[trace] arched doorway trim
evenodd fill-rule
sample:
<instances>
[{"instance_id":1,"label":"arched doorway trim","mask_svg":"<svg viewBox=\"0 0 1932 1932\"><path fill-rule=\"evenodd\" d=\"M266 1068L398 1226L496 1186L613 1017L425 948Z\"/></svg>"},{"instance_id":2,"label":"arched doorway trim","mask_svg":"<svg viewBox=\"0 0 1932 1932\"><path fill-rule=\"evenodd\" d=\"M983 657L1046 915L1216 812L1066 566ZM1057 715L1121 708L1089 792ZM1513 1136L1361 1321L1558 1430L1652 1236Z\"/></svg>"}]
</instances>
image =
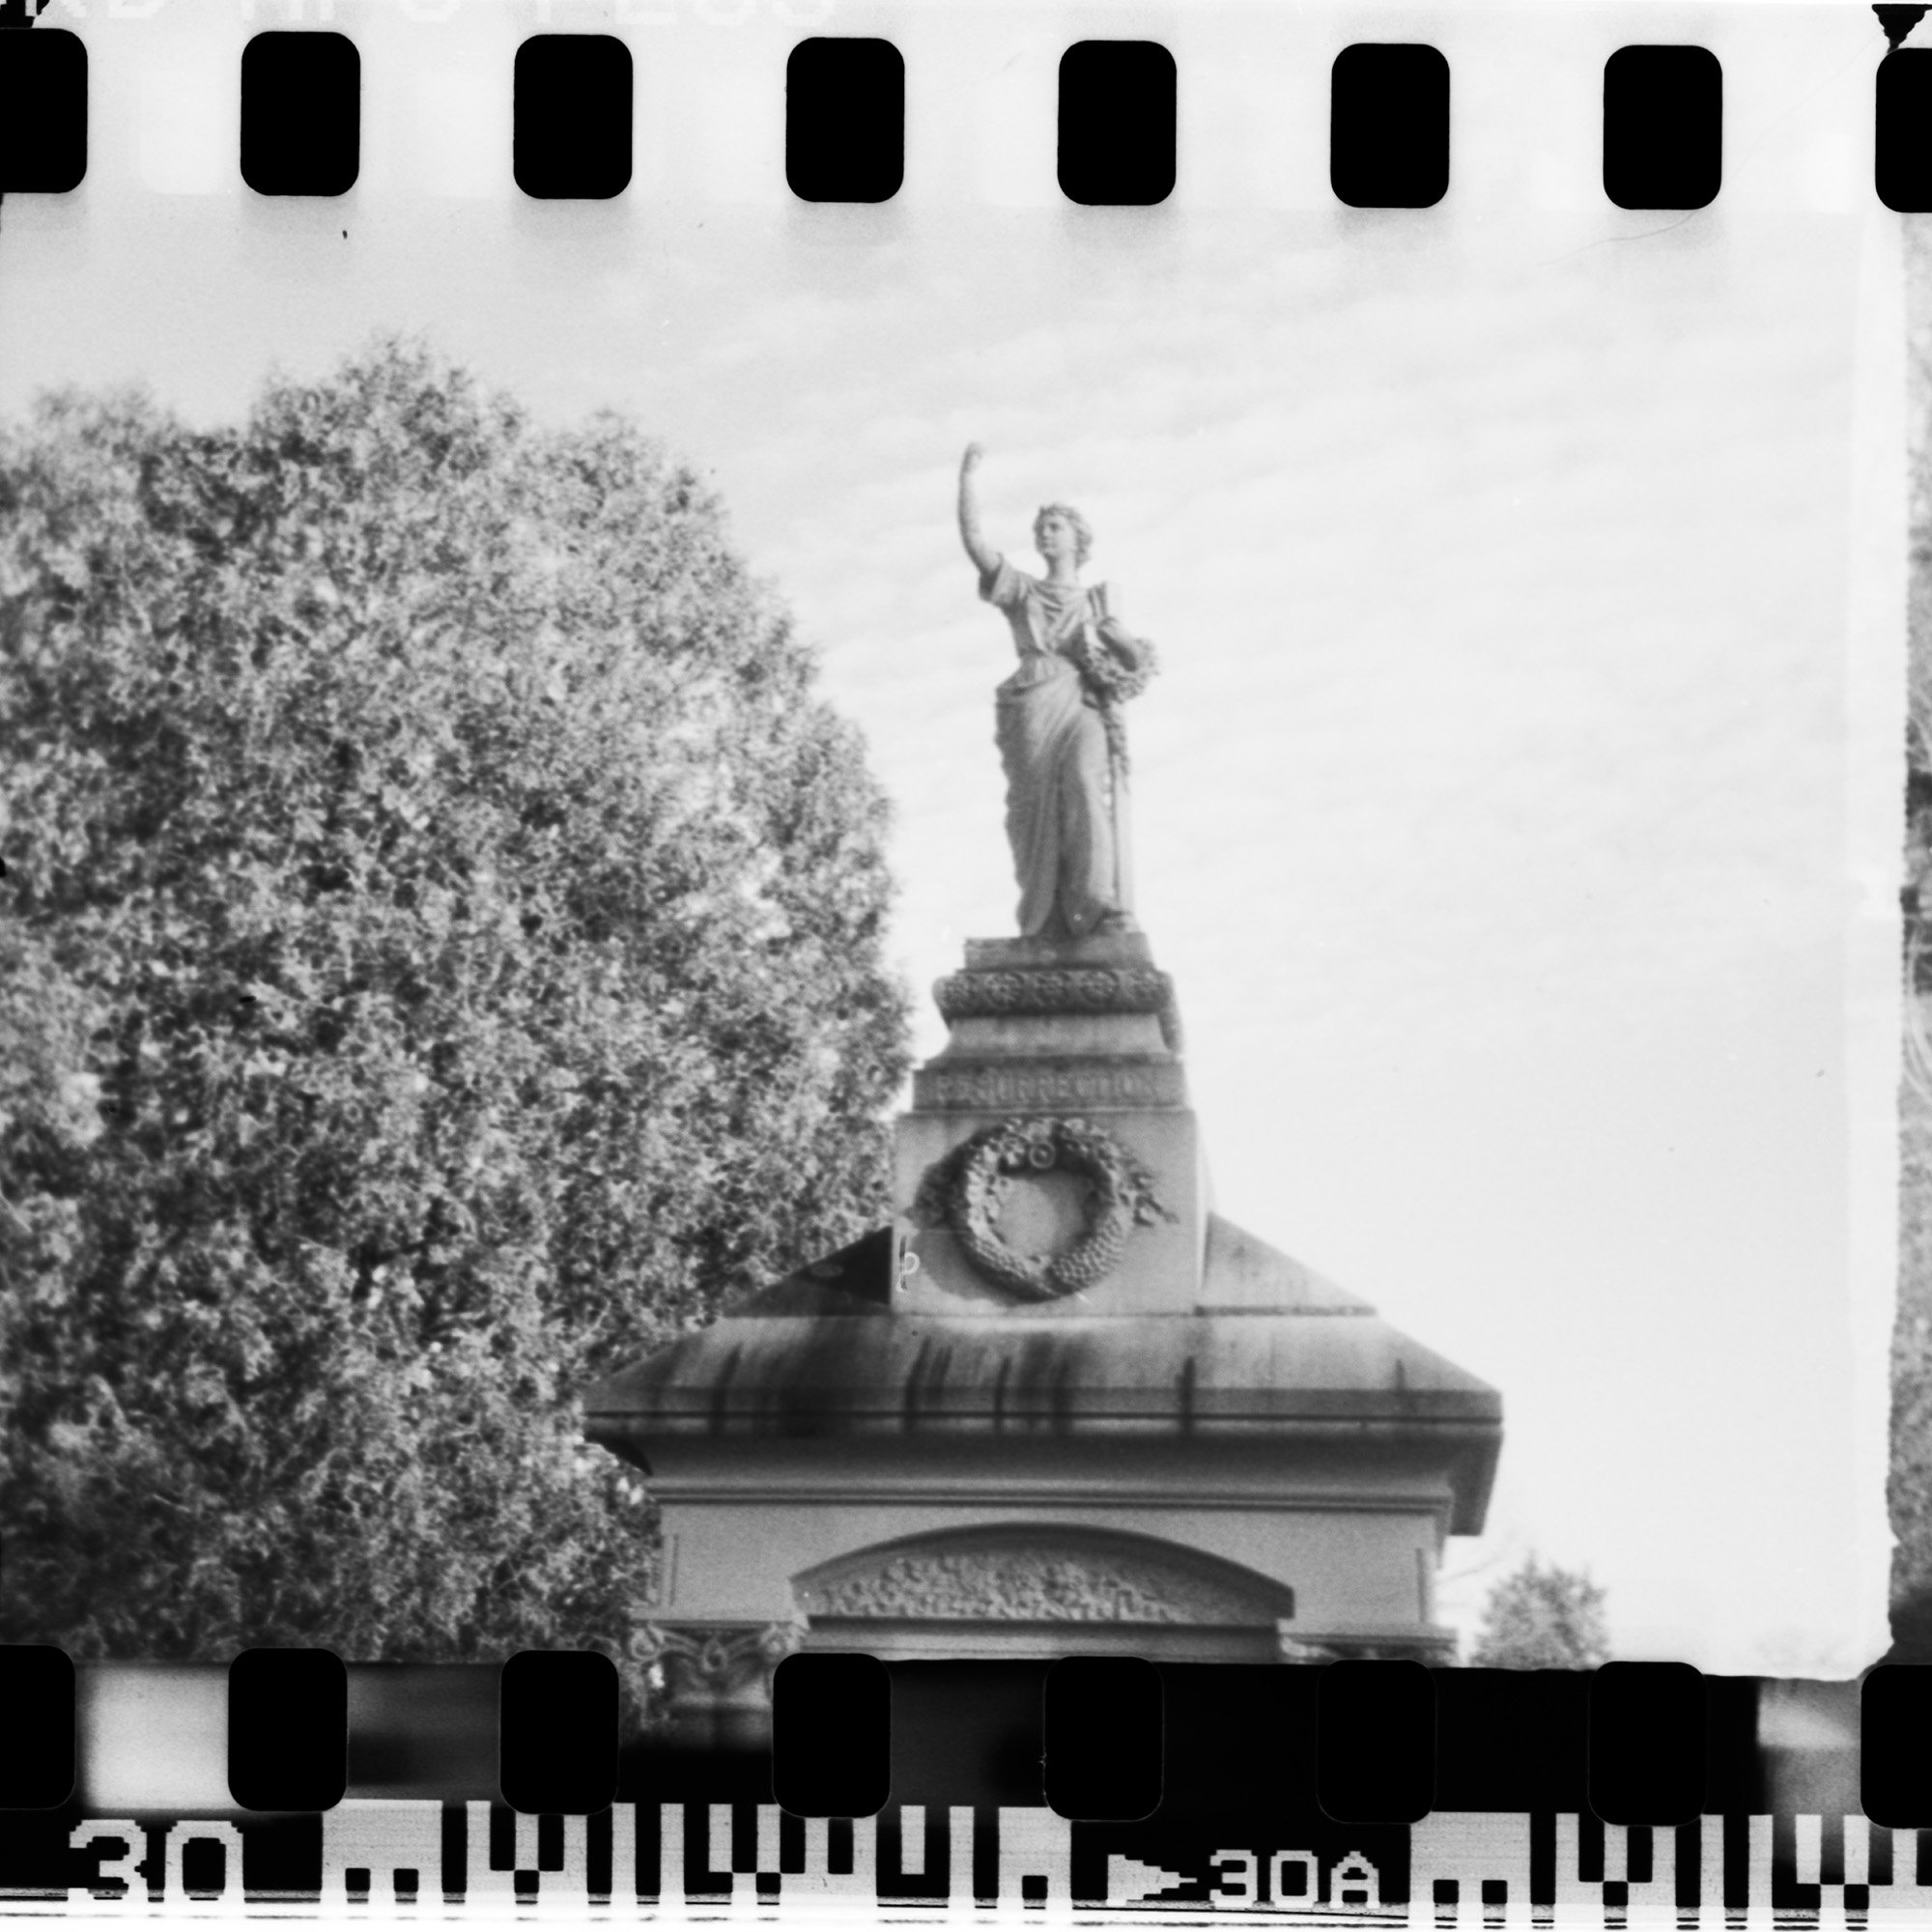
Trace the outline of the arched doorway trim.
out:
<instances>
[{"instance_id":1,"label":"arched doorway trim","mask_svg":"<svg viewBox=\"0 0 1932 1932\"><path fill-rule=\"evenodd\" d=\"M1067 1623L1211 1626L1269 1630L1294 1614L1293 1589L1234 1563L1159 1538L1060 1524L1020 1522L982 1525L895 1540L842 1555L792 1578L799 1609L810 1620Z\"/></svg>"}]
</instances>

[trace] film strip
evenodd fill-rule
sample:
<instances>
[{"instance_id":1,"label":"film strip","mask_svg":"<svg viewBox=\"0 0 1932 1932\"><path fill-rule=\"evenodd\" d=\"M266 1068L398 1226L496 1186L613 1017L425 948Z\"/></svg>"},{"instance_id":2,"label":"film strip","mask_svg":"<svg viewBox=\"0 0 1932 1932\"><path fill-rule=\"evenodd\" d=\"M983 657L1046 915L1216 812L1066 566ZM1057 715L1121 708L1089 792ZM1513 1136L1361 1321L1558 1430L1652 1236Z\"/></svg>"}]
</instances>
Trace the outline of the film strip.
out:
<instances>
[{"instance_id":1,"label":"film strip","mask_svg":"<svg viewBox=\"0 0 1932 1932\"><path fill-rule=\"evenodd\" d=\"M1932 1878L1925 1828L1903 1823L1926 1808L1923 1667L1884 1666L1859 1685L1703 1678L1684 1665L1621 1664L1592 1674L1426 1670L1411 1664L1156 1668L1131 1660L884 1667L864 1657L798 1657L778 1670L775 1749L697 1752L618 1747L616 1685L606 1659L528 1652L501 1670L471 1670L468 1705L391 1703L383 1728L348 1722L344 1668L325 1652L253 1651L220 1674L181 1675L173 1693L184 1729L225 1719L225 1750L176 1771L187 1790L213 1767L236 1801L224 1810L89 1816L71 1801L10 1811L0 1847L8 1896L17 1907L127 1898L176 1907L219 1898L330 1908L603 1906L667 1917L737 1899L782 1912L932 1905L1280 1912L1397 1922L1674 1922L1678 1915L1918 1922ZM8 1654L14 1718L9 1798L30 1804L72 1775L73 1672L55 1652ZM97 1666L88 1726L97 1742L111 1738L112 1666ZM132 1791L133 1761L92 1767L101 1794ZM410 1782L422 1797L342 1798L355 1784ZM1845 1811L1784 1810L1849 1793L1860 1801Z\"/></svg>"},{"instance_id":2,"label":"film strip","mask_svg":"<svg viewBox=\"0 0 1932 1932\"><path fill-rule=\"evenodd\" d=\"M0 17L0 1911L14 1916L1117 1923L1241 1914L1415 1925L1912 1923L1932 1918L1932 1679L1921 907L1932 787L1925 685L1932 55L1920 8L1019 8L825 0L6 0Z\"/></svg>"},{"instance_id":3,"label":"film strip","mask_svg":"<svg viewBox=\"0 0 1932 1932\"><path fill-rule=\"evenodd\" d=\"M328 198L349 192L358 177L362 66L355 39L325 24L308 25L295 0L286 26L254 33L242 48L234 79L240 105L238 174L253 193ZM610 199L631 186L636 92L632 47L617 34L547 30L516 45L510 71L512 175L521 193L539 199ZM842 33L804 38L787 54L782 83L783 180L791 194L810 202L878 204L897 195L904 179L905 61L890 40ZM1619 209L1689 211L1710 206L1722 185L1724 79L1720 61L1704 46L1634 43L1602 64L1602 192ZM1450 185L1450 63L1433 45L1359 41L1334 55L1327 106L1329 188L1342 204L1362 208L1428 208L1442 200ZM1087 39L1070 44L1057 66L1055 181L1061 192L1079 206L1151 206L1175 190L1178 75L1173 54L1154 40ZM61 16L11 0L12 26L40 32L0 43L0 93L8 129L0 159L0 193L70 193L87 175L88 67L85 42ZM1898 46L1915 23L1907 7L1878 7L1890 50L1876 66L1871 100L1873 191L1885 207L1903 213L1932 210L1932 179L1918 133L1932 106L1932 66L1922 48ZM697 17L734 26L746 14L713 8ZM411 16L435 23L455 14L427 5ZM657 26L676 23L674 6L648 16ZM121 0L124 18L156 14Z\"/></svg>"}]
</instances>

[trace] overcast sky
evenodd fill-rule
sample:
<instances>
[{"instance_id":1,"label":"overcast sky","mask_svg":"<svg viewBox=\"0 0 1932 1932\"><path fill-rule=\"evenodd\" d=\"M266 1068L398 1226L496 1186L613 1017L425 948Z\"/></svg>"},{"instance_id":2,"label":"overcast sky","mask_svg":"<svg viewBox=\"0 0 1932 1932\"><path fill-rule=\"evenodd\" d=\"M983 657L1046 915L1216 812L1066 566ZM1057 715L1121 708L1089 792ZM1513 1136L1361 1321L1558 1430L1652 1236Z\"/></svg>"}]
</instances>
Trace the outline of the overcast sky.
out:
<instances>
[{"instance_id":1,"label":"overcast sky","mask_svg":"<svg viewBox=\"0 0 1932 1932\"><path fill-rule=\"evenodd\" d=\"M639 54L639 183L619 203L583 211L520 203L507 175L507 55L535 14L498 7L437 28L344 0L335 16L364 46L365 177L339 204L266 206L233 180L235 13L168 0L149 20L86 19L97 87L89 184L67 203L11 197L0 219L0 408L53 381L142 381L197 419L236 413L271 364L317 374L382 327L413 328L555 420L616 405L663 435L724 492L738 541L796 611L897 807L895 958L921 986L957 964L962 938L1012 929L990 694L1011 658L1004 623L980 604L951 521L959 448L980 439L988 537L1020 555L1040 500L1071 499L1097 531L1091 571L1160 648L1164 673L1131 712L1140 916L1179 989L1218 1207L1504 1391L1508 1431L1490 1535L1451 1545L1445 1607L1465 1620L1497 1569L1534 1548L1605 1582L1622 1654L1681 1656L1713 1669L1854 1670L1883 1648L1882 1406L1888 1037L1892 510L1871 491L1895 442L1888 230L1863 190L1858 130L1877 50L1863 9L1726 9L1698 18L1727 71L1726 195L1694 217L1624 215L1593 185L1594 90L1605 52L1654 32L1654 10L1362 16L1224 7L1133 17L1175 46L1182 71L1182 191L1151 213L1070 211L1051 183L1053 61L1101 15L925 6L918 29L878 8L841 7L836 32L891 31L909 61L909 184L885 210L807 210L784 196L772 101L793 39L762 0L746 26L621 27ZM1454 188L1440 211L1353 215L1329 200L1319 168L1325 65L1348 40L1426 35L1450 52L1458 89Z\"/></svg>"}]
</instances>

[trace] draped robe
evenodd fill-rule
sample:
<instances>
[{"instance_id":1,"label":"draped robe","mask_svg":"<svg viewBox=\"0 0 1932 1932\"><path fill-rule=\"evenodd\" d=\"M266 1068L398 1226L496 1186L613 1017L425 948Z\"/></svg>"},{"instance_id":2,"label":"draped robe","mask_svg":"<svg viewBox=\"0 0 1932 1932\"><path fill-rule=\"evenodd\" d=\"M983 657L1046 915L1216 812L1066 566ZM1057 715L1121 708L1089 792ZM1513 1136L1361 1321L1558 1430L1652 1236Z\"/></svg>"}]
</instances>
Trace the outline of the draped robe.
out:
<instances>
[{"instance_id":1,"label":"draped robe","mask_svg":"<svg viewBox=\"0 0 1932 1932\"><path fill-rule=\"evenodd\" d=\"M1128 912L1117 814L1120 775L1111 770L1105 724L1071 657L1084 628L1094 627L1104 639L1121 629L1106 610L1105 586L1057 585L1017 570L1004 558L980 582L980 595L1009 618L1019 658L1018 668L997 691L996 738L1008 782L1007 824L1020 893L1018 926L1023 936L1084 937L1110 915Z\"/></svg>"}]
</instances>

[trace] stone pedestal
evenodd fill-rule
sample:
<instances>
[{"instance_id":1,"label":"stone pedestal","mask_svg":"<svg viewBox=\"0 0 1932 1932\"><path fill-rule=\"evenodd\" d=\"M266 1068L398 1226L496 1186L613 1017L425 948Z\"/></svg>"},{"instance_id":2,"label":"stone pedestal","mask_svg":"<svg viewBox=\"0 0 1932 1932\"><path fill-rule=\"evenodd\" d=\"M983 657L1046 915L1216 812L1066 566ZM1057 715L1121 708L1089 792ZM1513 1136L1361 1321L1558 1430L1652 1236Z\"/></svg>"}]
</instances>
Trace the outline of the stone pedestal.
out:
<instances>
[{"instance_id":1,"label":"stone pedestal","mask_svg":"<svg viewBox=\"0 0 1932 1932\"><path fill-rule=\"evenodd\" d=\"M899 1306L912 1314L1005 1313L1016 1306L1013 1290L961 1251L960 1232L938 1213L930 1179L948 1153L1005 1122L1082 1122L1115 1144L1152 1179L1154 1211L1144 1215L1104 1279L1065 1290L1074 1308L1103 1307L1111 1315L1188 1308L1203 1275L1206 1220L1205 1182L1196 1121L1187 1104L1173 984L1152 964L1146 937L1135 933L1054 946L1036 940L968 941L965 970L941 980L934 992L951 1030L947 1047L915 1075L914 1108L900 1120L895 1140L895 1200L916 1224L909 1243L917 1261ZM1017 1252L1065 1251L1079 1240L1092 1180L1063 1161L1005 1178L990 1232ZM1057 1297L1019 1305L1050 1312Z\"/></svg>"},{"instance_id":2,"label":"stone pedestal","mask_svg":"<svg viewBox=\"0 0 1932 1932\"><path fill-rule=\"evenodd\" d=\"M587 1434L646 1471L663 1508L667 1543L657 1621L672 1700L687 1729L754 1730L767 1677L741 1661L781 1642L911 1658L1132 1654L1179 1661L1255 1662L1370 1655L1445 1660L1453 1639L1433 1621L1433 1579L1447 1535L1480 1531L1501 1437L1496 1392L1381 1321L1372 1308L1209 1211L1172 989L1138 933L1059 947L1025 941L970 942L964 970L939 982L949 1044L915 1075L915 1103L896 1127L894 1224L801 1270L587 1393ZM736 1664L704 1646L724 1631Z\"/></svg>"}]
</instances>

